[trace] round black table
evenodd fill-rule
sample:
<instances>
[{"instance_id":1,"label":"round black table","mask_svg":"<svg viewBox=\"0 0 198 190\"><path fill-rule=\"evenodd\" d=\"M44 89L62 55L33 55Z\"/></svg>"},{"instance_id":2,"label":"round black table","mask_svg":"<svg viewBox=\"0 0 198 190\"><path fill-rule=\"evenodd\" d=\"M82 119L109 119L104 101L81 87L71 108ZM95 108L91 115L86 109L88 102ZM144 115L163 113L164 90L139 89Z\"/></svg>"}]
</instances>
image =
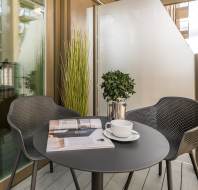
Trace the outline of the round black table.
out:
<instances>
[{"instance_id":1,"label":"round black table","mask_svg":"<svg viewBox=\"0 0 198 190\"><path fill-rule=\"evenodd\" d=\"M92 172L92 190L103 190L103 173L118 173L135 171L147 168L152 166L158 163L164 159L167 155L169 151L169 144L166 138L160 133L156 130L150 127L140 123L134 122L134 129L140 133L140 139L134 142L122 143L114 141L115 148L109 149L85 150L70 151L56 152L46 152L46 147L48 135L48 127L42 129L36 132L33 138L34 145L37 150L45 157L50 160L56 163L67 167L84 171ZM101 118L103 125L107 120L102 117Z\"/></svg>"}]
</instances>

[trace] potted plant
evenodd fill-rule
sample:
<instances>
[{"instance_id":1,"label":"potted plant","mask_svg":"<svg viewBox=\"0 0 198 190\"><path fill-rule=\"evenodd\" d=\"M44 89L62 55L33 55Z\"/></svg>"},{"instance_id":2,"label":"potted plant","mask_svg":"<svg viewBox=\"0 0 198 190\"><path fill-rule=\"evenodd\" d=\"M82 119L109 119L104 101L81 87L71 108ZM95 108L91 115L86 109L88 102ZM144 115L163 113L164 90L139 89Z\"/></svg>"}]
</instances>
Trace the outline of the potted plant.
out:
<instances>
[{"instance_id":1,"label":"potted plant","mask_svg":"<svg viewBox=\"0 0 198 190\"><path fill-rule=\"evenodd\" d=\"M106 101L107 101L108 105L108 115L110 119L125 119L126 107L126 99L127 99L132 95L135 93L134 88L135 84L133 79L129 76L129 74L122 73L121 71L117 70L115 71L111 71L104 74L103 75L102 77L103 81L101 85L101 87L103 90L103 96Z\"/></svg>"}]
</instances>

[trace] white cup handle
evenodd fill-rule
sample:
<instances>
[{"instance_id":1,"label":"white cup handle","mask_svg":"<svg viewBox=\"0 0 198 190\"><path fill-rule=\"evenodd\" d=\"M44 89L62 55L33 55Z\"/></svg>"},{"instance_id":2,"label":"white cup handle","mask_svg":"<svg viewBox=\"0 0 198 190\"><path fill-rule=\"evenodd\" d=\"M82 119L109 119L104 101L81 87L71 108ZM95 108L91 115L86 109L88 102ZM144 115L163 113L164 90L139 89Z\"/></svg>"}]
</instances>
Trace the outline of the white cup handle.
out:
<instances>
[{"instance_id":1,"label":"white cup handle","mask_svg":"<svg viewBox=\"0 0 198 190\"><path fill-rule=\"evenodd\" d=\"M111 127L111 123L109 122L108 121L105 125L105 130L111 133L112 133L111 129L109 128L108 127L109 124Z\"/></svg>"},{"instance_id":2,"label":"white cup handle","mask_svg":"<svg viewBox=\"0 0 198 190\"><path fill-rule=\"evenodd\" d=\"M107 126L112 124L110 123L112 122L109 122L105 123L105 129L107 129Z\"/></svg>"}]
</instances>

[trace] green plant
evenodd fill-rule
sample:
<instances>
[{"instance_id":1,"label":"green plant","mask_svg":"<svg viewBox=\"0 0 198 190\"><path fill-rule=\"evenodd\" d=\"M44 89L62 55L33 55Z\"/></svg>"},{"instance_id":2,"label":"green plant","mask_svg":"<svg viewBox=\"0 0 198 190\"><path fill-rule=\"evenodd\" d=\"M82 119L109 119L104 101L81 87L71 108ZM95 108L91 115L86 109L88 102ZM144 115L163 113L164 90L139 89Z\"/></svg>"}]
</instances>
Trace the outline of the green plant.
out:
<instances>
[{"instance_id":1,"label":"green plant","mask_svg":"<svg viewBox=\"0 0 198 190\"><path fill-rule=\"evenodd\" d=\"M87 115L88 111L89 80L88 59L88 46L87 39L86 35L81 33L81 31L77 31L73 30L72 38L67 47L65 44L65 52L64 56L61 56L61 80L60 95L63 105L66 107L74 110L77 111L83 116Z\"/></svg>"},{"instance_id":2,"label":"green plant","mask_svg":"<svg viewBox=\"0 0 198 190\"><path fill-rule=\"evenodd\" d=\"M101 85L101 88L104 89L103 94L104 99L105 99L108 101L120 101L128 98L135 93L134 88L135 84L134 81L135 80L130 78L129 74L125 74L118 70L116 71L111 71L104 74L103 75L102 77L103 81Z\"/></svg>"},{"instance_id":3,"label":"green plant","mask_svg":"<svg viewBox=\"0 0 198 190\"><path fill-rule=\"evenodd\" d=\"M36 70L31 71L28 75L24 77L25 81L25 87L29 89L33 94L34 95L43 95L43 65L41 62L40 64L36 64L35 69Z\"/></svg>"},{"instance_id":4,"label":"green plant","mask_svg":"<svg viewBox=\"0 0 198 190\"><path fill-rule=\"evenodd\" d=\"M44 83L44 65L45 59L44 38L42 38L41 43L41 47L38 51L36 57L35 70L32 71L24 77L25 83L24 83L26 88L28 88L33 95L43 95L44 93L44 87L43 89Z\"/></svg>"}]
</instances>

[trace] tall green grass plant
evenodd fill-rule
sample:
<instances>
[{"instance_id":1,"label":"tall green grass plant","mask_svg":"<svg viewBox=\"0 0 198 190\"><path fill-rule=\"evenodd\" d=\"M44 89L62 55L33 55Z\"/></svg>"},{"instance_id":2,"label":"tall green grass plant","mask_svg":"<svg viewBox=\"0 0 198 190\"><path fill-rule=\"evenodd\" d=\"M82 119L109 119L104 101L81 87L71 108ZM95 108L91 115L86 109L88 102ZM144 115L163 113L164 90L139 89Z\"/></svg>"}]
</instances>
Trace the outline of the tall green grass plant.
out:
<instances>
[{"instance_id":1,"label":"tall green grass plant","mask_svg":"<svg viewBox=\"0 0 198 190\"><path fill-rule=\"evenodd\" d=\"M65 46L64 54L65 55L61 56L61 82L60 95L63 105L68 108L72 109L78 112L83 116L86 116L88 113L88 106L89 84L89 80L88 57L88 44L86 35L84 34L80 31L76 31L74 30L72 34L72 36L71 40L68 45L66 43Z\"/></svg>"}]
</instances>

